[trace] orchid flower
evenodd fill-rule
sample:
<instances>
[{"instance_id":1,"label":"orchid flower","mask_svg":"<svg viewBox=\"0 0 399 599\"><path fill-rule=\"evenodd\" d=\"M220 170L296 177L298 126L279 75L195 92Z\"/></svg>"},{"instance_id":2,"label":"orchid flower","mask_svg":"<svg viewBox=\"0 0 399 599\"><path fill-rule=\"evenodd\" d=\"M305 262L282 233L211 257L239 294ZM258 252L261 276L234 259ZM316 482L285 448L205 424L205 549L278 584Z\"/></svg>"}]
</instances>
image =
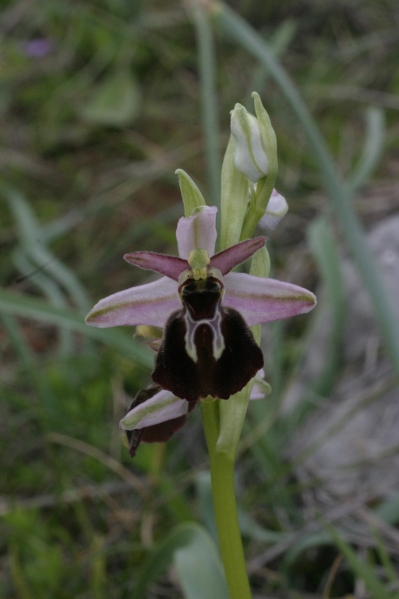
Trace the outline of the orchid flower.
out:
<instances>
[{"instance_id":1,"label":"orchid flower","mask_svg":"<svg viewBox=\"0 0 399 599\"><path fill-rule=\"evenodd\" d=\"M197 405L197 401L191 402L176 397L169 391L164 390L158 385L151 385L140 391L133 400L125 416L120 420L120 427L126 431L130 454L133 458L138 447L141 442L151 443L168 441L172 435L186 423L188 414ZM249 399L254 400L263 398L270 393L271 389L267 382L263 380L264 374L263 368L257 373L251 394Z\"/></svg>"},{"instance_id":2,"label":"orchid flower","mask_svg":"<svg viewBox=\"0 0 399 599\"><path fill-rule=\"evenodd\" d=\"M85 318L88 325L100 327L110 327L124 325L149 325L165 328L152 376L154 382L178 398L193 402L208 397L226 399L242 389L263 366L263 356L248 326L308 312L316 303L315 296L307 290L292 284L231 271L234 267L247 259L265 244L265 237L246 240L214 255L216 236L216 207L201 206L194 210L190 217L179 219L176 235L180 257L169 256L148 252L137 252L124 255L125 260L134 265L165 275L156 281L119 292L99 301Z\"/></svg>"}]
</instances>

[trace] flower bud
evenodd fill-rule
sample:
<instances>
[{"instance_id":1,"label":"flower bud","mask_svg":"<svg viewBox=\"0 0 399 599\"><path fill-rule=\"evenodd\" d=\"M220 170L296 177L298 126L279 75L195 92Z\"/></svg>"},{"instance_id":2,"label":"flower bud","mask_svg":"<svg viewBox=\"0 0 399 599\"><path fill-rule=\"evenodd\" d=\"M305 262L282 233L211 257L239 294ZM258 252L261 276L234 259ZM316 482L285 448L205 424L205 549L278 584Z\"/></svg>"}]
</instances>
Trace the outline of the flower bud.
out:
<instances>
[{"instance_id":1,"label":"flower bud","mask_svg":"<svg viewBox=\"0 0 399 599\"><path fill-rule=\"evenodd\" d=\"M251 238L256 226L265 213L274 185L278 168L276 136L268 114L264 107L258 93L252 92L254 103L256 118L248 113L244 107L237 104L232 112L231 123L232 136L235 142L235 151L234 162L236 170L242 172L249 181L249 203L244 220L240 237L246 239Z\"/></svg>"},{"instance_id":2,"label":"flower bud","mask_svg":"<svg viewBox=\"0 0 399 599\"><path fill-rule=\"evenodd\" d=\"M267 234L274 230L282 218L284 217L288 210L288 205L284 197L280 194L274 189L273 190L264 215L260 220L258 226Z\"/></svg>"},{"instance_id":3,"label":"flower bud","mask_svg":"<svg viewBox=\"0 0 399 599\"><path fill-rule=\"evenodd\" d=\"M240 104L236 104L234 109L231 114L231 131L235 141L235 167L251 181L255 183L262 177L266 176L268 172L268 159L263 145L261 131L258 120L252 115Z\"/></svg>"}]
</instances>

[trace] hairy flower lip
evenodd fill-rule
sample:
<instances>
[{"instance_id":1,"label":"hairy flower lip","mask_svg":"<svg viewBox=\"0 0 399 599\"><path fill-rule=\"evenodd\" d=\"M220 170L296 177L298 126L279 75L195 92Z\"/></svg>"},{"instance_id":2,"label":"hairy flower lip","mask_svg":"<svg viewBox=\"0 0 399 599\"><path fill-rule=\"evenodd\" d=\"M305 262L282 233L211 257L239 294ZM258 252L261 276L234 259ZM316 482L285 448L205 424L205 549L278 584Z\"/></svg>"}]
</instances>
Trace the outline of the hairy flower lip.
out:
<instances>
[{"instance_id":1,"label":"hairy flower lip","mask_svg":"<svg viewBox=\"0 0 399 599\"><path fill-rule=\"evenodd\" d=\"M158 388L159 390L151 397L129 409L125 416L120 420L119 427L123 430L127 431L134 430L140 430L144 428L156 425L166 421L172 420L186 414L193 409L196 404L195 402L190 403L173 395L170 391L165 390ZM250 396L250 400L257 400L266 396L259 389L254 387ZM263 383L264 372L262 368L257 374L255 378L255 382Z\"/></svg>"}]
</instances>

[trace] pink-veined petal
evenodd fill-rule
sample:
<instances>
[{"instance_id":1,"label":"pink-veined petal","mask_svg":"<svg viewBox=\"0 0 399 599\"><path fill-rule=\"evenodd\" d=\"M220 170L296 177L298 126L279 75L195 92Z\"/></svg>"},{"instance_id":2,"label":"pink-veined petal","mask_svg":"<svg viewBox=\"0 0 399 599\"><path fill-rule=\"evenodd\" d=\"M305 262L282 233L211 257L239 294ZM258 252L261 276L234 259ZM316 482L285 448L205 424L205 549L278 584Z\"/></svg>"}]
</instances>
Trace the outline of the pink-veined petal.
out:
<instances>
[{"instance_id":1,"label":"pink-veined petal","mask_svg":"<svg viewBox=\"0 0 399 599\"><path fill-rule=\"evenodd\" d=\"M138 405L128 412L120 421L120 427L125 430L129 430L140 429L152 426L179 417L188 413L189 405L187 401L177 398L171 393L165 390L161 390L149 399Z\"/></svg>"},{"instance_id":2,"label":"pink-veined petal","mask_svg":"<svg viewBox=\"0 0 399 599\"><path fill-rule=\"evenodd\" d=\"M140 251L124 255L124 259L128 262L143 269L152 270L177 281L181 273L189 267L187 261L177 257L150 252Z\"/></svg>"},{"instance_id":3,"label":"pink-veined petal","mask_svg":"<svg viewBox=\"0 0 399 599\"><path fill-rule=\"evenodd\" d=\"M257 238L245 240L226 249L218 253L212 257L210 265L215 268L219 269L223 275L224 275L231 271L234 267L243 262L253 255L256 251L265 245L266 239L265 237L257 237Z\"/></svg>"},{"instance_id":4,"label":"pink-veined petal","mask_svg":"<svg viewBox=\"0 0 399 599\"><path fill-rule=\"evenodd\" d=\"M164 327L166 321L172 312L181 308L181 303L178 296L176 282L164 276L157 281L134 287L118 292L99 301L88 314L86 318L86 324L102 328L126 325L130 326L139 325L146 325Z\"/></svg>"},{"instance_id":5,"label":"pink-veined petal","mask_svg":"<svg viewBox=\"0 0 399 599\"><path fill-rule=\"evenodd\" d=\"M225 292L223 300L223 305L234 308L239 311L249 326L281 319L308 312L316 305L316 298L313 293L301 287L269 278L262 278L242 273L230 273L224 278Z\"/></svg>"},{"instance_id":6,"label":"pink-veined petal","mask_svg":"<svg viewBox=\"0 0 399 599\"><path fill-rule=\"evenodd\" d=\"M190 253L194 249L203 249L207 250L209 257L213 256L214 252L217 234L216 227L216 219L217 207L202 206L198 208L196 212L187 218L183 217L179 219L177 227L176 234L178 245L178 249L180 258L187 259Z\"/></svg>"}]
</instances>

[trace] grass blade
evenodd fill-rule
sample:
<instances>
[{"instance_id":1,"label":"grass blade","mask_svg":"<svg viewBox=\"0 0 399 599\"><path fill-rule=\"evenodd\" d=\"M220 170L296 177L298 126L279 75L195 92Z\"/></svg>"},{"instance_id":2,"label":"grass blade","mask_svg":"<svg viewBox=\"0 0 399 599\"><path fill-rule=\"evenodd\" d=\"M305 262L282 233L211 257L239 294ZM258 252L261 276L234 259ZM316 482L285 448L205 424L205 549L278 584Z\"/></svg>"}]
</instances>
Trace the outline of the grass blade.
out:
<instances>
[{"instance_id":1,"label":"grass blade","mask_svg":"<svg viewBox=\"0 0 399 599\"><path fill-rule=\"evenodd\" d=\"M348 543L346 543L335 529L329 525L325 525L326 530L352 569L354 573L362 579L369 590L372 594L373 599L393 599L392 595L380 581L370 567L357 557L356 553Z\"/></svg>"},{"instance_id":2,"label":"grass blade","mask_svg":"<svg viewBox=\"0 0 399 599\"><path fill-rule=\"evenodd\" d=\"M353 192L360 188L367 180L377 165L382 153L385 136L385 122L383 110L375 107L368 108L366 116L366 137L362 155L350 179L349 184L351 191Z\"/></svg>"},{"instance_id":3,"label":"grass blade","mask_svg":"<svg viewBox=\"0 0 399 599\"><path fill-rule=\"evenodd\" d=\"M125 355L135 359L141 365L148 368L153 368L153 358L150 350L142 346L134 339L128 335L116 330L99 329L87 326L81 316L69 310L57 308L48 304L42 300L16 293L8 290L0 289L0 312L17 316L34 319L51 324L64 327L69 330L80 333L90 338L101 341L117 349Z\"/></svg>"},{"instance_id":4,"label":"grass blade","mask_svg":"<svg viewBox=\"0 0 399 599\"><path fill-rule=\"evenodd\" d=\"M39 268L46 264L46 272L56 281L68 291L82 313L86 314L91 307L91 303L85 290L72 271L53 255L41 242L41 228L29 204L26 200L18 191L1 183L0 191L8 200L16 222L19 239L24 252Z\"/></svg>"},{"instance_id":5,"label":"grass blade","mask_svg":"<svg viewBox=\"0 0 399 599\"><path fill-rule=\"evenodd\" d=\"M311 386L312 391L319 395L328 396L334 382L339 365L342 337L345 323L346 307L346 301L344 283L340 265L340 257L337 250L332 230L326 218L320 217L311 224L308 231L308 237L311 249L317 264L320 275L325 288L325 296L328 301L328 306L331 316L331 331L326 354L326 360L322 370Z\"/></svg>"},{"instance_id":6,"label":"grass blade","mask_svg":"<svg viewBox=\"0 0 399 599\"><path fill-rule=\"evenodd\" d=\"M216 87L215 89L216 71L215 55L212 30L207 12L201 6L199 2L192 2L190 7L197 38L201 93L202 117L203 127L205 142L208 177L210 188L210 193L212 200L212 204L220 208L220 176L221 166L219 148L219 126Z\"/></svg>"}]
</instances>

